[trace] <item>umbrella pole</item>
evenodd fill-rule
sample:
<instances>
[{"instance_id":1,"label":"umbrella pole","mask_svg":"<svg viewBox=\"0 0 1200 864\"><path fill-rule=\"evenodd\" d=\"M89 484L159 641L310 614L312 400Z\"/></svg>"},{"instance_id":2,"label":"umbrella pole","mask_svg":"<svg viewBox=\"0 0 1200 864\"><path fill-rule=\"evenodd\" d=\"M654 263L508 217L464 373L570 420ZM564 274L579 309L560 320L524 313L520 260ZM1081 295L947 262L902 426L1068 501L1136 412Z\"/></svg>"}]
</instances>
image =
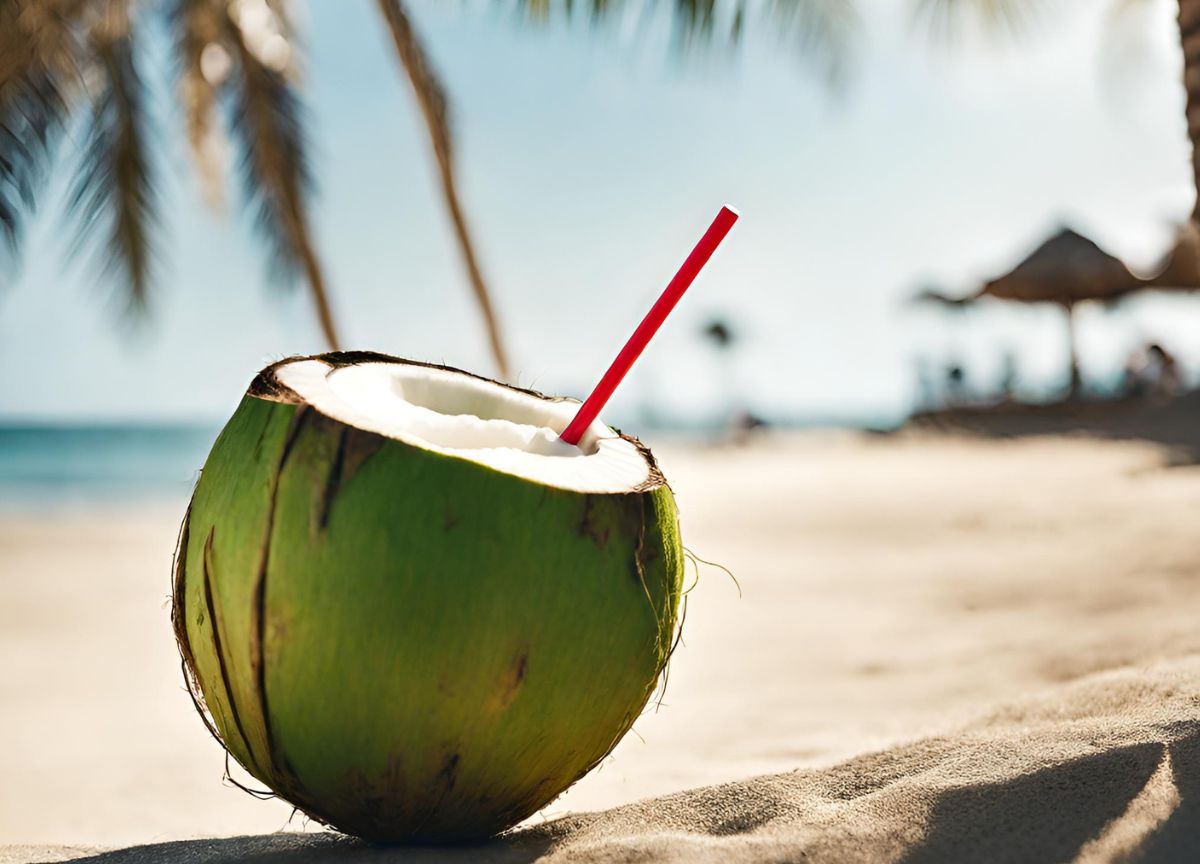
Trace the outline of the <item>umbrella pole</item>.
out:
<instances>
[{"instance_id":1,"label":"umbrella pole","mask_svg":"<svg viewBox=\"0 0 1200 864\"><path fill-rule=\"evenodd\" d=\"M1074 314L1074 304L1065 302L1064 307L1066 315L1069 357L1070 368L1069 399L1078 396L1082 389L1082 382L1077 352L1076 325Z\"/></svg>"}]
</instances>

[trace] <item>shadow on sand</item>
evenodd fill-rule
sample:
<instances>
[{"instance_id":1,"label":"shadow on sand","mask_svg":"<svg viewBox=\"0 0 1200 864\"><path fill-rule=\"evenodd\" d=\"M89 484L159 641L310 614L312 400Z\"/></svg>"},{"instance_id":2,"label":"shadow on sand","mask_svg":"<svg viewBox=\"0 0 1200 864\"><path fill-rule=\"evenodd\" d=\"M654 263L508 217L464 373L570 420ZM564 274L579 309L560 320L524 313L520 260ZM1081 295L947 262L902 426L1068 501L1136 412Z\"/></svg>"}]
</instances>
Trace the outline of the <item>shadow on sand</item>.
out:
<instances>
[{"instance_id":1,"label":"shadow on sand","mask_svg":"<svg viewBox=\"0 0 1200 864\"><path fill-rule=\"evenodd\" d=\"M1008 861L1056 862L1073 860L1087 842L1098 837L1106 826L1123 814L1132 800L1141 792L1162 761L1166 748L1160 743L1146 743L1087 756L1015 778L1011 781L956 789L940 795L930 815L925 840L901 858L902 864L931 864L954 861Z\"/></svg>"},{"instance_id":2,"label":"shadow on sand","mask_svg":"<svg viewBox=\"0 0 1200 864\"><path fill-rule=\"evenodd\" d=\"M1169 746L1174 783L1179 796L1179 804L1165 822L1149 836L1131 860L1148 864L1160 862L1200 862L1200 731L1195 731L1189 736Z\"/></svg>"},{"instance_id":3,"label":"shadow on sand","mask_svg":"<svg viewBox=\"0 0 1200 864\"><path fill-rule=\"evenodd\" d=\"M899 859L904 864L932 864L951 861L1000 862L1044 862L1077 860L1087 844L1100 838L1106 829L1127 814L1167 756L1178 802L1160 824L1149 827L1132 848L1123 849L1113 860L1142 864L1171 864L1200 861L1200 732L1189 722L1178 733L1186 735L1168 744L1154 742L1124 747L1070 761L1005 782L955 790L939 797L930 815L925 840ZM1091 860L1110 860L1104 853Z\"/></svg>"},{"instance_id":4,"label":"shadow on sand","mask_svg":"<svg viewBox=\"0 0 1200 864\"><path fill-rule=\"evenodd\" d=\"M72 864L236 864L327 864L331 862L361 862L365 864L469 864L522 864L538 860L549 847L548 839L516 836L511 840L498 840L479 845L423 847L377 847L359 840L331 833L310 834L280 833L279 834L159 843L110 851L75 860Z\"/></svg>"},{"instance_id":5,"label":"shadow on sand","mask_svg":"<svg viewBox=\"0 0 1200 864\"><path fill-rule=\"evenodd\" d=\"M753 796L743 795L748 787L765 793L770 783L746 782L670 796L674 807L659 808L654 801L526 829L489 843L471 846L381 848L335 834L282 834L162 843L100 853L77 860L76 864L304 864L351 862L370 864L467 864L526 864L554 851L571 861L576 850L581 861L639 861L672 860L750 861L767 852L772 860L838 861L891 859L896 835L861 835L851 850L822 841L815 825L800 815L805 806L770 807L769 796L759 804L767 819L751 820L737 833L718 829L721 790L740 788L739 803L754 810ZM910 800L912 817L924 823L905 827L912 844L898 860L904 864L968 861L986 864L1071 861L1132 810L1167 758L1178 801L1157 824L1146 824L1117 858L1147 864L1200 861L1200 733L1193 722L1164 737L1171 741L1133 744L1088 755L1000 782L970 783L936 792L926 818L918 801L929 799L917 789ZM628 821L628 811L637 809L643 815L632 832L618 828L605 842L588 829ZM881 778L874 791L885 793L897 777ZM675 847L655 844L651 836L674 836ZM681 802L691 818L678 822ZM769 823L768 837L754 833ZM853 762L830 770L844 772ZM869 762L859 766L872 774Z\"/></svg>"}]
</instances>

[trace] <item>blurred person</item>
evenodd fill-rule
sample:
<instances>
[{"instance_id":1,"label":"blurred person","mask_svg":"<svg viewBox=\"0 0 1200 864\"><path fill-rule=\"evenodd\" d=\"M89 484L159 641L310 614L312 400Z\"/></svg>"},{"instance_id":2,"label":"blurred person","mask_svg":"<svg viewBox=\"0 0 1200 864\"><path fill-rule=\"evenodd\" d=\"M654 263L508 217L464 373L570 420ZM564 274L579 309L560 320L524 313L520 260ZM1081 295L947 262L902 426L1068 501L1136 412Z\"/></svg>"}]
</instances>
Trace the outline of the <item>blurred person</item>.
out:
<instances>
[{"instance_id":1,"label":"blurred person","mask_svg":"<svg viewBox=\"0 0 1200 864\"><path fill-rule=\"evenodd\" d=\"M1016 354L1013 350L1006 350L1003 355L999 385L999 401L1006 403L1015 401L1015 392L1018 379L1018 372Z\"/></svg>"},{"instance_id":2,"label":"blurred person","mask_svg":"<svg viewBox=\"0 0 1200 864\"><path fill-rule=\"evenodd\" d=\"M1145 357L1143 349L1139 347L1128 352L1122 369L1119 395L1126 398L1139 398L1144 395L1143 376L1143 368L1145 364Z\"/></svg>"},{"instance_id":3,"label":"blurred person","mask_svg":"<svg viewBox=\"0 0 1200 864\"><path fill-rule=\"evenodd\" d=\"M1150 390L1152 396L1171 397L1179 391L1181 381L1178 363L1175 357L1159 343L1153 343L1147 348L1148 365L1151 385Z\"/></svg>"},{"instance_id":4,"label":"blurred person","mask_svg":"<svg viewBox=\"0 0 1200 864\"><path fill-rule=\"evenodd\" d=\"M746 409L738 409L732 414L727 428L728 440L734 445L744 445L751 442L761 430L768 428L769 424L766 420Z\"/></svg>"},{"instance_id":5,"label":"blurred person","mask_svg":"<svg viewBox=\"0 0 1200 864\"><path fill-rule=\"evenodd\" d=\"M917 356L914 363L917 392L916 401L916 408L918 412L940 408L941 397L935 366L927 357Z\"/></svg>"},{"instance_id":6,"label":"blurred person","mask_svg":"<svg viewBox=\"0 0 1200 864\"><path fill-rule=\"evenodd\" d=\"M1127 397L1138 398L1169 398L1177 394L1181 388L1181 375L1178 362L1172 353L1159 343L1153 342L1132 352L1127 359L1123 374L1122 394Z\"/></svg>"},{"instance_id":7,"label":"blurred person","mask_svg":"<svg viewBox=\"0 0 1200 864\"><path fill-rule=\"evenodd\" d=\"M966 371L961 363L953 362L946 367L945 374L945 404L950 407L959 406L967 401Z\"/></svg>"}]
</instances>

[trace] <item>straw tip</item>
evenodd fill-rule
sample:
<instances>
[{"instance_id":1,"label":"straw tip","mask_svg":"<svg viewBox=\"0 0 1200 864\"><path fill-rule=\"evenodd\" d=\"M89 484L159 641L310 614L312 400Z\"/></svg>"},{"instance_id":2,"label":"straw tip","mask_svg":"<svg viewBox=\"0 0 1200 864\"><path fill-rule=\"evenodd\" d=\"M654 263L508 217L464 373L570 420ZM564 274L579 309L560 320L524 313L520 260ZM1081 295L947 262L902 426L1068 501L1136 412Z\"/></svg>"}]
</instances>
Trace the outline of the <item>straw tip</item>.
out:
<instances>
[{"instance_id":1,"label":"straw tip","mask_svg":"<svg viewBox=\"0 0 1200 864\"><path fill-rule=\"evenodd\" d=\"M740 211L735 207L726 203L721 209L721 214L729 214L735 219L740 218Z\"/></svg>"}]
</instances>

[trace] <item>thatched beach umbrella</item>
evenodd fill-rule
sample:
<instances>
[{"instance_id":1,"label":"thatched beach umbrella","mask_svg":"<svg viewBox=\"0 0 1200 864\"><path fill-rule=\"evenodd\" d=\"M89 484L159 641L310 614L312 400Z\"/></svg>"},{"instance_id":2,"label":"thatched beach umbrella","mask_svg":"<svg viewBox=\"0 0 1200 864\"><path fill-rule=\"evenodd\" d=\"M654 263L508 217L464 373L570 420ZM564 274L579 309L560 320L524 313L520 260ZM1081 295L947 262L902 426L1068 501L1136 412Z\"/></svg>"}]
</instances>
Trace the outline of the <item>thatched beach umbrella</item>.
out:
<instances>
[{"instance_id":1,"label":"thatched beach umbrella","mask_svg":"<svg viewBox=\"0 0 1200 864\"><path fill-rule=\"evenodd\" d=\"M1112 299L1141 287L1141 282L1122 261L1104 251L1093 241L1069 228L1064 228L1042 244L1006 274L986 283L977 296L987 296L1020 302L1053 302L1069 308L1082 301Z\"/></svg>"},{"instance_id":2,"label":"thatched beach umbrella","mask_svg":"<svg viewBox=\"0 0 1200 864\"><path fill-rule=\"evenodd\" d=\"M1077 303L1090 300L1109 301L1142 287L1142 281L1120 260L1100 248L1095 242L1071 229L1065 227L1041 245L1009 272L985 284L978 295L1025 303L1047 302L1061 305L1066 313L1069 345L1071 394L1078 393L1081 382L1075 338L1074 310Z\"/></svg>"},{"instance_id":3,"label":"thatched beach umbrella","mask_svg":"<svg viewBox=\"0 0 1200 864\"><path fill-rule=\"evenodd\" d=\"M1073 314L1076 303L1090 300L1109 301L1144 287L1144 282L1134 275L1123 262L1103 250L1092 240L1069 228L1064 228L1043 243L1007 273L986 283L976 294L958 300L932 291L921 292L917 299L949 305L969 304L985 297L1024 303L1052 303L1061 306L1066 312L1068 328L1071 392L1078 392L1080 381Z\"/></svg>"}]
</instances>

